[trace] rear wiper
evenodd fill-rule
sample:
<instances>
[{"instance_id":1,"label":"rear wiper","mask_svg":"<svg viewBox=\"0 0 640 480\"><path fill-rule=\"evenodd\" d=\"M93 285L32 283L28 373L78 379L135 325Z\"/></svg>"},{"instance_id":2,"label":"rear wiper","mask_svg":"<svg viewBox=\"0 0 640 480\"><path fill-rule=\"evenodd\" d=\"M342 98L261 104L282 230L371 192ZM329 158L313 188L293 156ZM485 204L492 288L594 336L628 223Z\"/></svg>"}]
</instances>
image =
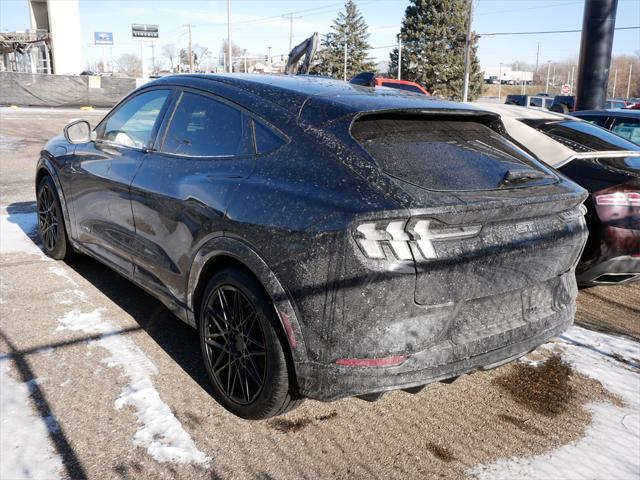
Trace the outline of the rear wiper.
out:
<instances>
[{"instance_id":1,"label":"rear wiper","mask_svg":"<svg viewBox=\"0 0 640 480\"><path fill-rule=\"evenodd\" d=\"M535 180L548 179L552 177L542 172L530 169L512 169L507 171L500 183L501 187Z\"/></svg>"}]
</instances>

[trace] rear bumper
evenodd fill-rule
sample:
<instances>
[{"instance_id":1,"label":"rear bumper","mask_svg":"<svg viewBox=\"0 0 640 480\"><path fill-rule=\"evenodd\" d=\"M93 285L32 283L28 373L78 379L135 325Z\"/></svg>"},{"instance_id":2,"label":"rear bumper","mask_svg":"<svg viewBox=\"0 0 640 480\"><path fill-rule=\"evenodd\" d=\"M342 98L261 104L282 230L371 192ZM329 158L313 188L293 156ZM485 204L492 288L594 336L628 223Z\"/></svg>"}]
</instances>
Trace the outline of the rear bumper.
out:
<instances>
[{"instance_id":1,"label":"rear bumper","mask_svg":"<svg viewBox=\"0 0 640 480\"><path fill-rule=\"evenodd\" d=\"M571 271L557 279L566 301L556 303L541 317L529 318L526 301L522 303L522 315L511 315L508 322L475 330L463 336L457 336L453 342L451 337L421 351L406 354L407 359L401 365L390 367L357 367L307 362L298 366L299 388L304 396L323 401L333 401L344 397L374 393L419 386L479 370L492 368L517 358L562 333L572 324L576 309L575 302L576 291L575 280ZM508 295L520 295L522 292L513 292ZM496 317L500 314L496 306Z\"/></svg>"},{"instance_id":2,"label":"rear bumper","mask_svg":"<svg viewBox=\"0 0 640 480\"><path fill-rule=\"evenodd\" d=\"M578 284L582 286L590 286L611 284L628 283L636 281L640 281L640 258L623 255L618 257L608 259L597 264L578 274L577 277Z\"/></svg>"}]
</instances>

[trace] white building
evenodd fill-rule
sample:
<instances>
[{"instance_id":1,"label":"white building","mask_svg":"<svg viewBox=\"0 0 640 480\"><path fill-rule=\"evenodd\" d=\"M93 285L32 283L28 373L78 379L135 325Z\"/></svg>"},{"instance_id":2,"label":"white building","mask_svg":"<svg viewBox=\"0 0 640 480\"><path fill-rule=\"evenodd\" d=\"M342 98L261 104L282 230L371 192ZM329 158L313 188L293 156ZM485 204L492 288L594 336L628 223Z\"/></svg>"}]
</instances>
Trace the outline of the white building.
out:
<instances>
[{"instance_id":1,"label":"white building","mask_svg":"<svg viewBox=\"0 0 640 480\"><path fill-rule=\"evenodd\" d=\"M53 74L78 74L85 69L85 61L82 50L79 7L78 0L67 0L63 1L53 0L28 0L29 6L31 29L50 33Z\"/></svg>"},{"instance_id":2,"label":"white building","mask_svg":"<svg viewBox=\"0 0 640 480\"><path fill-rule=\"evenodd\" d=\"M533 72L529 71L513 70L510 66L504 65L485 65L481 66L484 73L484 78L486 82L497 83L497 79L501 79L503 83L510 83L517 84L523 82L531 82L533 79Z\"/></svg>"}]
</instances>

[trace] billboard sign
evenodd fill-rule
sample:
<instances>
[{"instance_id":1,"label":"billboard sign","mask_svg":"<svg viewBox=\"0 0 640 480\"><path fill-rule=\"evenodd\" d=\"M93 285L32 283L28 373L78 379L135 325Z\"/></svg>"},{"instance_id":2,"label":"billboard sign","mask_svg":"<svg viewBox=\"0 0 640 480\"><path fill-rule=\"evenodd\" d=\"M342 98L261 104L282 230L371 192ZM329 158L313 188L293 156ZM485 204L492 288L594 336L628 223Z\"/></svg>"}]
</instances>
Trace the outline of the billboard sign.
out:
<instances>
[{"instance_id":1,"label":"billboard sign","mask_svg":"<svg viewBox=\"0 0 640 480\"><path fill-rule=\"evenodd\" d=\"M142 24L132 24L132 36L135 38L159 38L159 32L158 25Z\"/></svg>"},{"instance_id":2,"label":"billboard sign","mask_svg":"<svg viewBox=\"0 0 640 480\"><path fill-rule=\"evenodd\" d=\"M113 33L111 32L94 32L94 43L97 45L113 45Z\"/></svg>"}]
</instances>

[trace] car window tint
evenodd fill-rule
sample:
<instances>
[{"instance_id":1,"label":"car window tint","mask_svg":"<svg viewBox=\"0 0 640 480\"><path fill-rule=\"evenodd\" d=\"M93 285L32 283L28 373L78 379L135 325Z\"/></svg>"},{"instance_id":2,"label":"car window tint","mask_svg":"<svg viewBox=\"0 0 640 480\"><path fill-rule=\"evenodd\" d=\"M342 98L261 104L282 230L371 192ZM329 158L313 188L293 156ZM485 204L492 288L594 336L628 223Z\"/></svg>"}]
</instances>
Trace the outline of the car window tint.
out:
<instances>
[{"instance_id":1,"label":"car window tint","mask_svg":"<svg viewBox=\"0 0 640 480\"><path fill-rule=\"evenodd\" d=\"M624 119L620 120L616 120L611 130L618 135L629 140L640 144L640 120L634 119Z\"/></svg>"},{"instance_id":2,"label":"car window tint","mask_svg":"<svg viewBox=\"0 0 640 480\"><path fill-rule=\"evenodd\" d=\"M419 116L391 114L371 114L357 119L350 131L353 136L371 156L378 166L388 175L431 190L486 190L509 188L508 175L523 174L532 178L528 185L550 183L546 172L539 171L532 158L489 127L468 118Z\"/></svg>"},{"instance_id":3,"label":"car window tint","mask_svg":"<svg viewBox=\"0 0 640 480\"><path fill-rule=\"evenodd\" d=\"M97 132L98 138L125 146L139 148L146 148L150 146L153 129L159 114L170 93L170 90L152 90L138 95L129 100L118 108L106 121Z\"/></svg>"},{"instance_id":4,"label":"car window tint","mask_svg":"<svg viewBox=\"0 0 640 480\"><path fill-rule=\"evenodd\" d=\"M636 150L638 146L602 128L586 122L578 121L552 121L533 119L523 119L522 122L536 129L573 150L577 152L582 152L616 150Z\"/></svg>"},{"instance_id":5,"label":"car window tint","mask_svg":"<svg viewBox=\"0 0 640 480\"><path fill-rule=\"evenodd\" d=\"M185 92L180 99L166 134L162 151L168 153L193 156L233 156L249 154L253 153L244 124L243 114L238 110L224 103L201 95Z\"/></svg>"},{"instance_id":6,"label":"car window tint","mask_svg":"<svg viewBox=\"0 0 640 480\"><path fill-rule=\"evenodd\" d=\"M383 82L382 86L386 87L398 89L411 92L423 94L422 90L421 89L414 85L404 84L389 82Z\"/></svg>"},{"instance_id":7,"label":"car window tint","mask_svg":"<svg viewBox=\"0 0 640 480\"><path fill-rule=\"evenodd\" d=\"M262 154L270 152L275 150L285 142L269 128L256 121L254 121L255 136L256 142L257 153Z\"/></svg>"}]
</instances>

